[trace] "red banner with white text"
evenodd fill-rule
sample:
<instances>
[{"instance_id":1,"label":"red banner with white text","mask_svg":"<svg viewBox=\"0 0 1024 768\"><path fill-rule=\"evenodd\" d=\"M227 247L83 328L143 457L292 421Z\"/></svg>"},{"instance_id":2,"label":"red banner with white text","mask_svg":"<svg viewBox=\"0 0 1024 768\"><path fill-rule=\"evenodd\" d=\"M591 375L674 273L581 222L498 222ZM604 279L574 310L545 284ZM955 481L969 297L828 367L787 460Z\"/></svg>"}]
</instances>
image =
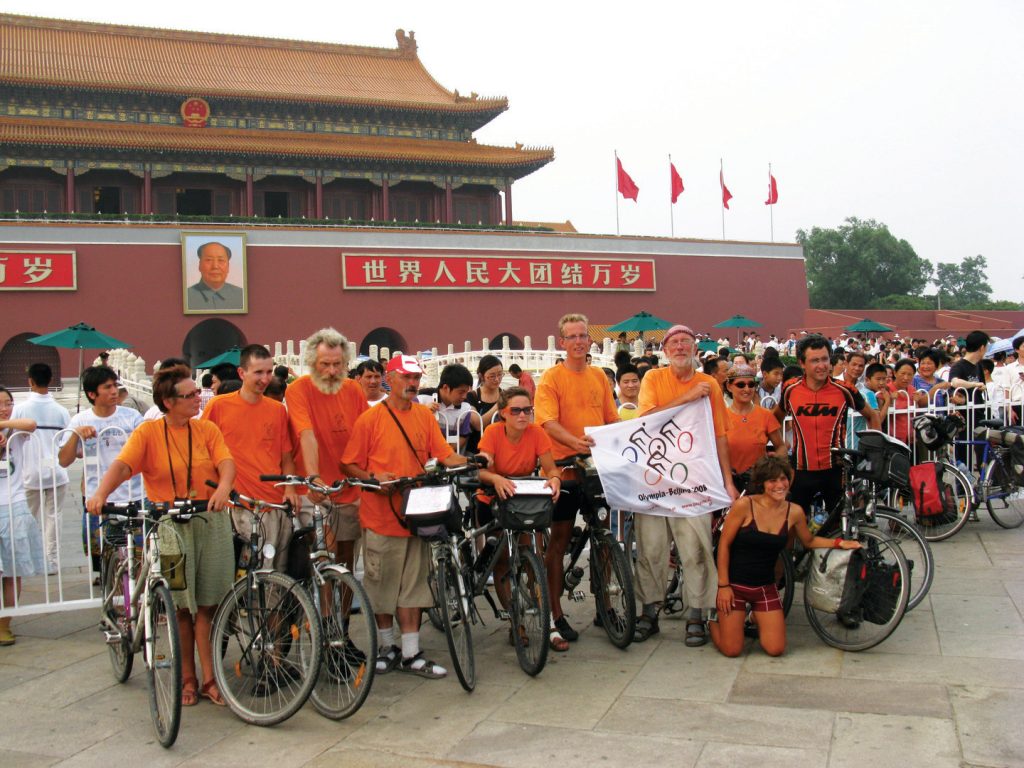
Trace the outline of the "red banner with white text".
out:
<instances>
[{"instance_id":1,"label":"red banner with white text","mask_svg":"<svg viewBox=\"0 0 1024 768\"><path fill-rule=\"evenodd\" d=\"M77 290L76 256L74 251L52 251L0 250L0 290Z\"/></svg>"}]
</instances>

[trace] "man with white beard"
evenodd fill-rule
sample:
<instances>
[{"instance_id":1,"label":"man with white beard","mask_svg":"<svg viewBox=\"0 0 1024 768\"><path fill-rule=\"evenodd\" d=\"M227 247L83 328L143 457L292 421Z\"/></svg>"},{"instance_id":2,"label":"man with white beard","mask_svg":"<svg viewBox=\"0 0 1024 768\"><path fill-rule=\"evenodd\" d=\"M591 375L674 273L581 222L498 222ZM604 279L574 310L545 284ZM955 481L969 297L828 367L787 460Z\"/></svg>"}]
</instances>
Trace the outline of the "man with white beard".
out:
<instances>
[{"instance_id":1,"label":"man with white beard","mask_svg":"<svg viewBox=\"0 0 1024 768\"><path fill-rule=\"evenodd\" d=\"M293 432L297 436L302 465L307 476L318 476L327 486L343 478L340 461L356 420L369 407L362 389L357 382L348 378L347 339L333 328L322 328L306 339L304 362L309 372L288 385L286 403ZM316 503L325 502L329 508L327 519L335 538L335 561L353 569L356 544L360 537L358 489L349 487L332 499L326 500L318 494L310 493L310 499Z\"/></svg>"}]
</instances>

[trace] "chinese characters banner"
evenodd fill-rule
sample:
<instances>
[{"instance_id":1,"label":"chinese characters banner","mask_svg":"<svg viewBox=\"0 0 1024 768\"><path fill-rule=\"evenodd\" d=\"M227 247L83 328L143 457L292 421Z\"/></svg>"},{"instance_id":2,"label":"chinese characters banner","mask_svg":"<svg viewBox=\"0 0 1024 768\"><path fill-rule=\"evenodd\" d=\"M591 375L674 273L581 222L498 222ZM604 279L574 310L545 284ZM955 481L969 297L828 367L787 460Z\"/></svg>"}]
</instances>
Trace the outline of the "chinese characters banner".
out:
<instances>
[{"instance_id":1,"label":"chinese characters banner","mask_svg":"<svg viewBox=\"0 0 1024 768\"><path fill-rule=\"evenodd\" d=\"M655 291L655 265L652 259L605 259L588 257L504 255L500 256L346 254L342 255L343 283L345 289L371 289L375 288L436 290L455 289L523 290L528 289L646 291Z\"/></svg>"},{"instance_id":2,"label":"chinese characters banner","mask_svg":"<svg viewBox=\"0 0 1024 768\"><path fill-rule=\"evenodd\" d=\"M0 250L0 290L77 290L76 262L75 251L22 251Z\"/></svg>"}]
</instances>

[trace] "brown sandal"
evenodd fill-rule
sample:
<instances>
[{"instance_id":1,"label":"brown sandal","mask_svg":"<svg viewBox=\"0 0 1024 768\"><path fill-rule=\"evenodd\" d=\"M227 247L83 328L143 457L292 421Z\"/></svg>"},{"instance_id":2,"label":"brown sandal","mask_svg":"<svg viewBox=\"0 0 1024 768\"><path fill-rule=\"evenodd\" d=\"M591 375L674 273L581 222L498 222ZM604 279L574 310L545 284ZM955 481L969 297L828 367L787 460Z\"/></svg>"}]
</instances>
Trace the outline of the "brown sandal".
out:
<instances>
[{"instance_id":1,"label":"brown sandal","mask_svg":"<svg viewBox=\"0 0 1024 768\"><path fill-rule=\"evenodd\" d=\"M198 704L199 697L198 694L198 680L194 677L182 679L181 702L182 706L194 706Z\"/></svg>"},{"instance_id":2,"label":"brown sandal","mask_svg":"<svg viewBox=\"0 0 1024 768\"><path fill-rule=\"evenodd\" d=\"M221 707L227 706L223 698L221 693L218 688L214 679L202 685L200 696L209 700L214 704Z\"/></svg>"},{"instance_id":3,"label":"brown sandal","mask_svg":"<svg viewBox=\"0 0 1024 768\"><path fill-rule=\"evenodd\" d=\"M563 637L558 629L552 626L549 631L549 645L552 650L558 652L565 652L569 650L569 642Z\"/></svg>"}]
</instances>

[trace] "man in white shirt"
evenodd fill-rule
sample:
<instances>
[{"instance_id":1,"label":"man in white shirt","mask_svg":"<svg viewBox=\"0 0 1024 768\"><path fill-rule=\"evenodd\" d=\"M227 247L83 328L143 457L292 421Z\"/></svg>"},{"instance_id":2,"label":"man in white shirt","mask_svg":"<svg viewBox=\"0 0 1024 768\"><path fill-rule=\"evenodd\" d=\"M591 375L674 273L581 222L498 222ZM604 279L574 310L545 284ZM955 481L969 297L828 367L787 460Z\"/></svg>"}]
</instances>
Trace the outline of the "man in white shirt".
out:
<instances>
[{"instance_id":1,"label":"man in white shirt","mask_svg":"<svg viewBox=\"0 0 1024 768\"><path fill-rule=\"evenodd\" d=\"M30 392L26 401L15 405L12 417L35 420L37 428L24 447L25 462L23 480L28 506L43 531L44 556L49 574L56 574L58 558L57 531L69 479L66 471L57 463L56 435L68 426L71 414L49 394L48 389L53 377L51 366L44 363L33 363L28 370Z\"/></svg>"},{"instance_id":2,"label":"man in white shirt","mask_svg":"<svg viewBox=\"0 0 1024 768\"><path fill-rule=\"evenodd\" d=\"M472 373L462 364L449 364L441 371L438 387L435 395L418 395L418 401L432 409L447 441L455 448L457 452L461 452L471 431L482 432L482 426L479 413L465 401L473 382Z\"/></svg>"}]
</instances>

